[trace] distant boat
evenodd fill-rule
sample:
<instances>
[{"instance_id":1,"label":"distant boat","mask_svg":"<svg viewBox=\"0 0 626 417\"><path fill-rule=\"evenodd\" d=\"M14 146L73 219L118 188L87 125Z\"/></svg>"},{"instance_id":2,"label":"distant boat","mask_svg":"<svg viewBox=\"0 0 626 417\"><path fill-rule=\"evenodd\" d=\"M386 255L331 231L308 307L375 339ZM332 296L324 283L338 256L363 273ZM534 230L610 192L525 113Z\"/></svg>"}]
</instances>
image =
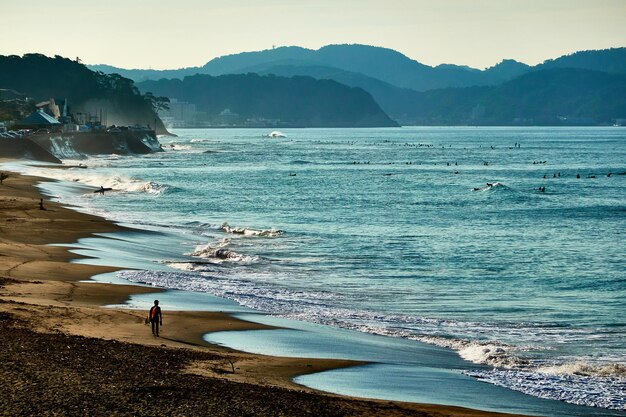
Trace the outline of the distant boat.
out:
<instances>
[{"instance_id":1,"label":"distant boat","mask_svg":"<svg viewBox=\"0 0 626 417\"><path fill-rule=\"evenodd\" d=\"M272 131L271 133L267 135L267 137L274 138L283 138L287 136L283 133L279 131Z\"/></svg>"}]
</instances>

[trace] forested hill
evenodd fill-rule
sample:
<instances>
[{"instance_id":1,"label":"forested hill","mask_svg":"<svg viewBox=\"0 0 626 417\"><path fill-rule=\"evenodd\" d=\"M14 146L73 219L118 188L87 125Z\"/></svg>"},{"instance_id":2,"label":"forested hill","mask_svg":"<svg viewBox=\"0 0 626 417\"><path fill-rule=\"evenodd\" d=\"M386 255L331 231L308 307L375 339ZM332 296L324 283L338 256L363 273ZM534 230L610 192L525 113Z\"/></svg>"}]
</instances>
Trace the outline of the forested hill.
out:
<instances>
[{"instance_id":1,"label":"forested hill","mask_svg":"<svg viewBox=\"0 0 626 417\"><path fill-rule=\"evenodd\" d=\"M418 124L465 125L592 125L612 124L614 120L626 118L626 75L579 69L564 68L535 71L495 87L475 87L434 90L422 93L412 97L411 104Z\"/></svg>"},{"instance_id":2,"label":"forested hill","mask_svg":"<svg viewBox=\"0 0 626 417\"><path fill-rule=\"evenodd\" d=\"M311 77L299 76L288 78L271 75L263 76L256 74L231 74L216 77L205 75L188 76L183 79L165 79L138 83L137 87L142 91L172 98L196 104L200 121L215 125L248 126L263 126L268 125L302 127L374 127L397 126L397 123L384 113L368 92L358 88L349 87L332 80L317 80Z\"/></svg>"},{"instance_id":3,"label":"forested hill","mask_svg":"<svg viewBox=\"0 0 626 417\"><path fill-rule=\"evenodd\" d=\"M581 51L554 59L545 61L545 62L534 67L536 70L560 68L573 68L593 70L616 74L626 74L626 48L613 48L602 50L593 50Z\"/></svg>"},{"instance_id":4,"label":"forested hill","mask_svg":"<svg viewBox=\"0 0 626 417\"><path fill-rule=\"evenodd\" d=\"M105 74L92 71L78 62L58 56L52 58L39 54L27 54L23 56L0 56L0 89L14 90L38 101L53 98L67 98L72 113L106 113L108 124L129 125L139 124L152 126L157 125L157 133L166 133L149 100L141 95L132 80L124 78L116 74Z\"/></svg>"}]
</instances>

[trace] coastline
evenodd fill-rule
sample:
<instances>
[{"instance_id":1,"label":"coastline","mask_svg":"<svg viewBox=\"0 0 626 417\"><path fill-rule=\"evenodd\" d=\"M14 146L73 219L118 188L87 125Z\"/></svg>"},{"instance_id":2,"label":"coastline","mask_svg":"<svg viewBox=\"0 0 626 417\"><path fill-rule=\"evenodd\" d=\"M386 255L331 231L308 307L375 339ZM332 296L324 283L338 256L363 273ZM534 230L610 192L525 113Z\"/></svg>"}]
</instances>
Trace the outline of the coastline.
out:
<instances>
[{"instance_id":1,"label":"coastline","mask_svg":"<svg viewBox=\"0 0 626 417\"><path fill-rule=\"evenodd\" d=\"M329 402L339 406L342 415L389 415L391 406L395 415L497 416L506 414L477 411L455 407L357 399L319 392L296 384L290 380L295 376L359 364L355 361L271 357L239 352L206 343L202 338L205 333L227 330L251 330L269 327L236 319L223 313L191 312L167 312L163 338L152 338L143 323L143 311L102 308L104 304L121 303L133 294L161 291L155 288L80 282L100 273L114 271L118 268L68 263L70 259L79 257L58 246L46 246L51 243L70 243L94 233L123 231L122 227L97 217L72 211L57 203L45 202L46 210L39 210L38 203L40 196L33 184L44 179L13 174L0 188L0 226L2 233L0 240L0 271L2 282L0 293L0 313L6 325L28 333L30 338L48 338L52 336L64 338L87 337L80 343L92 344L105 343L111 348L125 345L171 352L193 351L203 355L211 355L211 359L188 361L180 371L189 379L192 373L203 381L214 383L254 385L271 397L276 396L275 403L268 406L267 399L260 400L255 409L256 415L271 415L284 407L284 396L295 396L288 406L293 407L302 402L301 414L335 415L337 410L311 410L310 401L321 406ZM27 385L10 386L13 396L36 389ZM1 401L5 410L21 406L11 403L10 396ZM148 412L145 404L135 404L137 413ZM228 373L232 361L235 373ZM199 401L219 401L218 397ZM12 381L12 376L8 375L3 380ZM255 398L244 398L254 403Z\"/></svg>"}]
</instances>

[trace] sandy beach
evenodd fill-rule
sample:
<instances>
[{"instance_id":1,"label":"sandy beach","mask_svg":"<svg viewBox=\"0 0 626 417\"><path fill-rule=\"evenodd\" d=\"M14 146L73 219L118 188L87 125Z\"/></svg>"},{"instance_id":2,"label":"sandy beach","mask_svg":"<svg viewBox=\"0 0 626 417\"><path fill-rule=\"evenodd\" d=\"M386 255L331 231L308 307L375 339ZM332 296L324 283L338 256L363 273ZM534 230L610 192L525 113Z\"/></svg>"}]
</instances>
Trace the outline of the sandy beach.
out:
<instances>
[{"instance_id":1,"label":"sandy beach","mask_svg":"<svg viewBox=\"0 0 626 417\"><path fill-rule=\"evenodd\" d=\"M44 201L45 211L39 208L40 196L34 184L45 179L12 174L0 187L0 415L125 415L300 416L304 415L321 416L489 416L506 415L452 407L349 398L315 391L291 382L295 376L359 364L348 360L285 358L248 354L208 344L201 338L204 334L217 331L264 329L268 326L243 321L219 312L165 312L161 338L154 338L144 322L146 311L102 308L103 305L123 303L131 294L160 291L155 288L82 282L97 274L113 271L117 268L70 263L67 260L79 257L63 247L48 244L69 244L95 233L123 231L121 227L98 217L76 212L57 203Z\"/></svg>"}]
</instances>

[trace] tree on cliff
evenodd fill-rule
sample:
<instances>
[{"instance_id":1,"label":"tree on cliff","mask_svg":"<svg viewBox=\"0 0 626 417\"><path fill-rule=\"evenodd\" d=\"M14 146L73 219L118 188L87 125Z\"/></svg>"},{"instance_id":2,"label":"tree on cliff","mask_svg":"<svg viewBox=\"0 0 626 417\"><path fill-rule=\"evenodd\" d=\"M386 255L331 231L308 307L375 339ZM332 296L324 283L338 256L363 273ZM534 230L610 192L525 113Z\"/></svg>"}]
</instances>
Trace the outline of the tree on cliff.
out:
<instances>
[{"instance_id":1,"label":"tree on cliff","mask_svg":"<svg viewBox=\"0 0 626 417\"><path fill-rule=\"evenodd\" d=\"M170 100L168 97L161 96L157 97L151 92L146 92L143 97L148 101L155 112L157 113L162 110L169 110L169 106Z\"/></svg>"}]
</instances>

